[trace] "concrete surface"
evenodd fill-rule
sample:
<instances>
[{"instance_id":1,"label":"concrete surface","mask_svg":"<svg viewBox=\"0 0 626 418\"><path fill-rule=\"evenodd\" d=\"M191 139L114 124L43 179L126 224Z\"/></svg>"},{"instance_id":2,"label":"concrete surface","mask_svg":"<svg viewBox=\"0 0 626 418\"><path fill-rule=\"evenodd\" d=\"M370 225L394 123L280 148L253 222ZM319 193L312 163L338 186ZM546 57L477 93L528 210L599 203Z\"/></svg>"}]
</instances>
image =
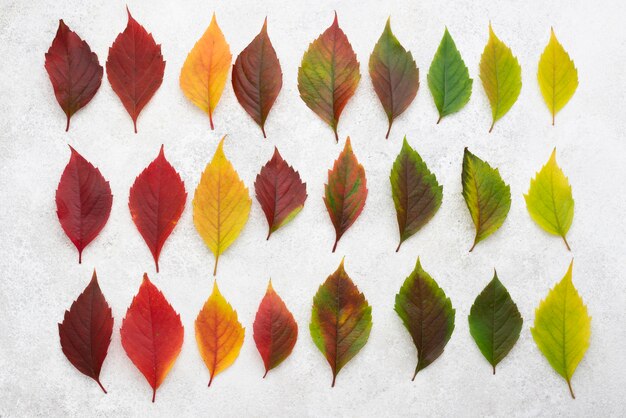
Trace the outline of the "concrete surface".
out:
<instances>
[{"instance_id":1,"label":"concrete surface","mask_svg":"<svg viewBox=\"0 0 626 418\"><path fill-rule=\"evenodd\" d=\"M626 292L624 273L626 210L625 154L626 109L626 10L621 2L559 1L316 1L128 1L131 12L161 42L167 63L163 85L140 116L136 136L130 119L105 79L93 102L74 116L69 134L42 64L61 18L92 46L103 65L110 45L126 24L125 1L1 1L0 26L0 250L0 416L211 416L234 417L263 416L624 416ZM307 183L309 198L300 216L266 242L266 221L256 200L247 225L238 240L221 258L218 279L223 294L237 310L247 333L239 359L207 389L208 373L199 356L193 334L193 322L212 286L213 257L193 228L190 202L201 173L224 133L229 135L224 150L249 188L276 145ZM284 87L267 122L268 140L236 101L229 81L215 114L216 131L210 131L208 118L183 96L177 81L185 56L208 25L214 10L235 57L258 32L267 14L270 34L284 70ZM373 330L368 344L340 374L333 390L329 367L312 342L308 330L312 295L345 255L348 272L373 306ZM186 333L182 353L151 404L149 385L124 354L118 328L145 270L181 315ZM332 21L334 9L361 62L362 80L339 123L340 145L335 144L331 130L300 101L297 89L297 69L305 49ZM572 380L577 399L571 400L565 383L537 350L529 331L537 304L563 275L574 256L574 282L593 316L591 345ZM456 311L456 328L443 356L411 382L416 350L393 310L394 296L418 257L451 298ZM151 255L134 226L127 208L128 191L137 174L156 156L163 142L168 158L181 173L190 196L183 217L161 253L161 273L156 275ZM69 158L68 143L96 165L110 182L114 196L111 218L101 234L84 252L83 265L56 220L54 194L61 173ZM109 395L69 365L60 348L56 323L87 283L95 266L115 318L114 335L101 377ZM395 254L398 236L388 176L405 134L444 186L444 203L435 218ZM396 122L389 141L385 141L386 120L367 73L368 57L390 14L395 35L412 51L421 71L421 86L414 104ZM525 321L520 340L494 376L469 335L466 316L475 297L491 278L494 267L517 303ZM497 167L511 187L513 202L504 226L469 254L474 229L461 194L461 160L464 146ZM535 172L545 163L556 145L558 160L573 185L576 215L568 237L573 252L567 252L561 240L543 233L528 216L522 196ZM356 154L367 172L369 195L363 214L331 254L334 233L321 199L327 173L347 136L351 136ZM487 38L490 19L498 36L511 47L523 67L523 87L519 100L489 135L490 111L478 77L478 63ZM263 367L252 338L252 322L269 277L298 320L300 336L292 356L263 380ZM436 125L437 114L426 84L426 72L447 24L475 81L472 99L464 110ZM552 26L579 69L580 87L553 127L536 82L537 63Z\"/></svg>"}]
</instances>

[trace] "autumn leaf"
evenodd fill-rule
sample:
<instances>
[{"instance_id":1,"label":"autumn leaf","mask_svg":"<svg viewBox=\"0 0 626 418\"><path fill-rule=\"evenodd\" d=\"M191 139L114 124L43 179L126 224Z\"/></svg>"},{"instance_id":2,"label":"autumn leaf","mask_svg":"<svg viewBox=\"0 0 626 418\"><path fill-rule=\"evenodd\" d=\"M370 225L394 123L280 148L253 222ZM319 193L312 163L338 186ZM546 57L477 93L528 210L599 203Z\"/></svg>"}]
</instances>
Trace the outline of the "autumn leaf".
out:
<instances>
[{"instance_id":1,"label":"autumn leaf","mask_svg":"<svg viewBox=\"0 0 626 418\"><path fill-rule=\"evenodd\" d=\"M232 60L230 49L221 30L218 25L214 13L211 22L208 28L189 53L182 67L179 80L181 88L187 98L206 113L209 117L211 129L214 129L213 118L214 111L221 97L226 81Z\"/></svg>"},{"instance_id":2,"label":"autumn leaf","mask_svg":"<svg viewBox=\"0 0 626 418\"><path fill-rule=\"evenodd\" d=\"M302 182L299 173L284 160L275 147L273 157L262 168L260 172L257 176L254 184L256 196L265 214L269 227L267 239L278 229L292 220L300 211L303 207L307 197L306 188L306 184Z\"/></svg>"},{"instance_id":3,"label":"autumn leaf","mask_svg":"<svg viewBox=\"0 0 626 418\"><path fill-rule=\"evenodd\" d=\"M439 113L438 123L446 116L459 111L466 105L470 98L472 91L473 80L469 76L469 72L450 34L446 28L442 39L431 64L427 77L428 85L432 96Z\"/></svg>"},{"instance_id":4,"label":"autumn leaf","mask_svg":"<svg viewBox=\"0 0 626 418\"><path fill-rule=\"evenodd\" d=\"M412 380L414 380L418 372L428 366L442 354L445 346L449 340L454 329L455 311L452 307L451 301L430 275L424 271L418 257L415 269L406 279L395 299L395 310L411 336L417 350L417 365Z\"/></svg>"},{"instance_id":5,"label":"autumn leaf","mask_svg":"<svg viewBox=\"0 0 626 418\"><path fill-rule=\"evenodd\" d=\"M347 37L338 24L336 12L332 25L315 40L304 54L298 73L298 88L302 99L308 107L312 110L332 128L338 143L337 127L341 113L349 100L354 94L360 79L359 65L354 51Z\"/></svg>"},{"instance_id":6,"label":"autumn leaf","mask_svg":"<svg viewBox=\"0 0 626 418\"><path fill-rule=\"evenodd\" d=\"M492 123L489 132L493 130L495 123L507 113L516 101L520 93L522 85L521 74L521 68L516 57L512 53L509 47L497 38L490 24L489 27L489 40L483 52L480 62L480 77L486 94L489 100L492 111Z\"/></svg>"},{"instance_id":7,"label":"autumn leaf","mask_svg":"<svg viewBox=\"0 0 626 418\"><path fill-rule=\"evenodd\" d=\"M396 210L400 236L400 241L396 250L397 252L404 241L410 237L423 227L435 214L441 205L443 186L439 185L435 176L430 171L420 156L409 144L405 135L402 148L392 167L390 178L393 199Z\"/></svg>"},{"instance_id":8,"label":"autumn leaf","mask_svg":"<svg viewBox=\"0 0 626 418\"><path fill-rule=\"evenodd\" d=\"M529 214L538 225L548 233L562 237L567 249L571 250L566 237L573 220L574 212L574 202L571 187L568 179L556 162L556 147L549 160L531 181L528 193L524 196Z\"/></svg>"},{"instance_id":9,"label":"autumn leaf","mask_svg":"<svg viewBox=\"0 0 626 418\"><path fill-rule=\"evenodd\" d=\"M334 387L337 375L340 371L366 344L372 327L371 308L364 296L354 284L344 269L343 259L338 268L319 288L313 300L310 333L315 344L328 361L333 374L332 387Z\"/></svg>"},{"instance_id":10,"label":"autumn leaf","mask_svg":"<svg viewBox=\"0 0 626 418\"><path fill-rule=\"evenodd\" d=\"M388 127L386 139L388 139L392 124L395 118L404 112L415 98L419 87L419 71L411 53L404 48L392 32L389 18L382 34L374 48L369 61L369 70L374 89L380 100L388 119Z\"/></svg>"},{"instance_id":11,"label":"autumn leaf","mask_svg":"<svg viewBox=\"0 0 626 418\"><path fill-rule=\"evenodd\" d=\"M571 396L575 398L571 383L572 376L589 346L591 330L591 318L588 314L587 308L572 281L572 262L562 280L553 288L535 311L535 321L531 331L533 338L539 349L549 362L553 369L566 380Z\"/></svg>"},{"instance_id":12,"label":"autumn leaf","mask_svg":"<svg viewBox=\"0 0 626 418\"><path fill-rule=\"evenodd\" d=\"M106 357L112 334L113 320L111 309L103 295L99 286L95 270L92 279L85 289L72 304L69 310L65 312L63 322L58 325L61 347L66 357L77 370L96 381L105 394L107 392L100 381L100 374L103 362Z\"/></svg>"},{"instance_id":13,"label":"autumn leaf","mask_svg":"<svg viewBox=\"0 0 626 418\"><path fill-rule=\"evenodd\" d=\"M238 101L245 110L261 128L264 138L266 138L265 127L265 121L282 87L282 70L276 53L267 32L267 18L265 20L261 31L252 41L238 56L233 67L232 78L233 88Z\"/></svg>"},{"instance_id":14,"label":"autumn leaf","mask_svg":"<svg viewBox=\"0 0 626 418\"><path fill-rule=\"evenodd\" d=\"M553 28L551 32L550 40L540 58L537 76L540 89L545 102L549 109L552 115L552 125L555 125L555 116L569 101L574 94L578 86L578 72L573 62L563 47L556 38Z\"/></svg>"},{"instance_id":15,"label":"autumn leaf","mask_svg":"<svg viewBox=\"0 0 626 418\"><path fill-rule=\"evenodd\" d=\"M156 391L162 383L174 364L180 352L183 343L184 331L179 314L177 314L161 292L149 279L146 273L144 274L142 283L128 310L122 324L120 331L122 345L126 353L133 363L144 376L153 389L152 403L155 401Z\"/></svg>"},{"instance_id":16,"label":"autumn leaf","mask_svg":"<svg viewBox=\"0 0 626 418\"><path fill-rule=\"evenodd\" d=\"M251 201L247 189L230 162L226 158L223 150L224 136L219 144L211 162L206 167L201 177L200 182L196 189L193 201L193 218L196 229L216 258L213 275L216 275L219 256L236 240L247 221L251 206Z\"/></svg>"},{"instance_id":17,"label":"autumn leaf","mask_svg":"<svg viewBox=\"0 0 626 418\"><path fill-rule=\"evenodd\" d=\"M502 179L498 170L493 168L486 162L477 157L465 148L462 173L462 183L463 189L462 193L476 228L476 233L473 245L469 251L473 250L477 243L483 240L501 227L509 211L511 202L510 188Z\"/></svg>"},{"instance_id":18,"label":"autumn leaf","mask_svg":"<svg viewBox=\"0 0 626 418\"><path fill-rule=\"evenodd\" d=\"M220 293L216 282L214 282L212 293L197 316L195 323L196 342L202 358L210 372L210 378L208 386L210 386L215 376L230 366L237 358L244 340L244 329L238 320L236 312Z\"/></svg>"},{"instance_id":19,"label":"autumn leaf","mask_svg":"<svg viewBox=\"0 0 626 418\"><path fill-rule=\"evenodd\" d=\"M507 290L498 278L494 270L494 277L475 300L468 317L470 332L484 357L489 361L495 374L497 365L510 351L518 340L522 328L523 320L517 307Z\"/></svg>"},{"instance_id":20,"label":"autumn leaf","mask_svg":"<svg viewBox=\"0 0 626 418\"><path fill-rule=\"evenodd\" d=\"M128 17L128 24L124 31L119 34L110 48L106 66L107 76L113 90L117 94L133 121L135 133L137 133L137 119L140 113L153 96L160 86L163 80L165 62L161 53L161 46L156 43L152 35L132 17L127 7Z\"/></svg>"},{"instance_id":21,"label":"autumn leaf","mask_svg":"<svg viewBox=\"0 0 626 418\"><path fill-rule=\"evenodd\" d=\"M335 252L338 243L341 237L356 220L363 209L368 192L364 168L357 160L352 150L349 136L345 144L344 150L341 152L332 169L328 171L328 181L325 187L325 194L324 201L328 212L336 232L336 239L332 251Z\"/></svg>"},{"instance_id":22,"label":"autumn leaf","mask_svg":"<svg viewBox=\"0 0 626 418\"><path fill-rule=\"evenodd\" d=\"M97 56L90 48L88 44L66 26L61 18L56 35L48 51L45 55L45 67L51 81L57 101L66 115L66 131L69 130L71 116L90 102L100 87L103 74L103 68L99 63Z\"/></svg>"},{"instance_id":23,"label":"autumn leaf","mask_svg":"<svg viewBox=\"0 0 626 418\"><path fill-rule=\"evenodd\" d=\"M165 242L175 227L183 212L187 195L183 182L180 176L166 159L164 155L163 145L158 156L136 179L130 190L129 207L133 221L147 244L153 256L156 266L156 271L159 272L159 254Z\"/></svg>"},{"instance_id":24,"label":"autumn leaf","mask_svg":"<svg viewBox=\"0 0 626 418\"><path fill-rule=\"evenodd\" d=\"M270 370L276 367L286 359L291 353L295 345L298 334L298 327L291 312L290 312L281 298L274 290L270 279L265 296L262 300L255 317L253 327L255 344L263 360L265 367L265 373L263 379Z\"/></svg>"},{"instance_id":25,"label":"autumn leaf","mask_svg":"<svg viewBox=\"0 0 626 418\"><path fill-rule=\"evenodd\" d=\"M58 219L65 233L76 247L79 254L79 263L82 263L82 251L101 231L109 218L113 198L109 184L97 169L70 146L71 154L69 162L63 172L56 193L56 202Z\"/></svg>"}]
</instances>

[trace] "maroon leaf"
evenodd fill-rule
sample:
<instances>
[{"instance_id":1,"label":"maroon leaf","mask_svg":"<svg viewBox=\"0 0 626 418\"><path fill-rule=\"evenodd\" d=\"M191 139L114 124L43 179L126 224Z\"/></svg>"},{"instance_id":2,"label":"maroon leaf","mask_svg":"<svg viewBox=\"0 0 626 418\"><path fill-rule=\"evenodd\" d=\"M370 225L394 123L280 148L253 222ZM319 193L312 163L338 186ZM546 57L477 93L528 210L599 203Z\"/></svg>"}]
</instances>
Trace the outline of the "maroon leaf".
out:
<instances>
[{"instance_id":1,"label":"maroon leaf","mask_svg":"<svg viewBox=\"0 0 626 418\"><path fill-rule=\"evenodd\" d=\"M113 89L120 99L133 121L135 133L137 133L137 119L139 114L155 93L163 81L165 62L161 53L161 46L157 45L152 35L146 31L144 27L134 20L127 7L128 17L128 23L124 32L120 33L110 48L106 65L107 77Z\"/></svg>"},{"instance_id":2,"label":"maroon leaf","mask_svg":"<svg viewBox=\"0 0 626 418\"><path fill-rule=\"evenodd\" d=\"M129 207L133 221L147 244L153 256L156 266L156 272L160 271L158 261L160 252L166 240L173 230L183 212L187 195L182 179L169 162L165 159L163 145L158 156L136 179L130 190Z\"/></svg>"},{"instance_id":3,"label":"maroon leaf","mask_svg":"<svg viewBox=\"0 0 626 418\"><path fill-rule=\"evenodd\" d=\"M71 116L90 102L101 85L103 68L99 63L97 56L90 48L88 44L66 26L63 20L60 20L56 35L48 51L45 55L45 67L53 87L57 101L67 116L66 132L69 130Z\"/></svg>"},{"instance_id":4,"label":"maroon leaf","mask_svg":"<svg viewBox=\"0 0 626 418\"><path fill-rule=\"evenodd\" d=\"M238 56L233 67L232 78L233 89L240 104L261 128L264 138L266 137L264 126L267 117L282 87L282 72L279 61L267 32L267 18L264 23L261 31L245 49Z\"/></svg>"},{"instance_id":5,"label":"maroon leaf","mask_svg":"<svg viewBox=\"0 0 626 418\"><path fill-rule=\"evenodd\" d=\"M113 323L111 310L99 287L95 269L91 281L85 289L72 304L69 311L65 311L64 320L58 326L61 345L63 352L72 365L82 373L94 379L103 391L107 393L99 379L102 365L107 353L111 339Z\"/></svg>"},{"instance_id":6,"label":"maroon leaf","mask_svg":"<svg viewBox=\"0 0 626 418\"><path fill-rule=\"evenodd\" d=\"M269 225L268 240L273 232L293 219L303 207L307 197L306 188L306 184L302 182L299 173L292 168L281 156L276 147L272 159L266 163L256 178L255 185L255 190L257 199L261 205Z\"/></svg>"},{"instance_id":7,"label":"maroon leaf","mask_svg":"<svg viewBox=\"0 0 626 418\"><path fill-rule=\"evenodd\" d=\"M79 263L82 263L82 251L100 232L108 220L112 204L112 196L109 184L96 168L71 147L71 157L61 177L56 193L57 214L62 227L68 237L75 245L79 253Z\"/></svg>"}]
</instances>

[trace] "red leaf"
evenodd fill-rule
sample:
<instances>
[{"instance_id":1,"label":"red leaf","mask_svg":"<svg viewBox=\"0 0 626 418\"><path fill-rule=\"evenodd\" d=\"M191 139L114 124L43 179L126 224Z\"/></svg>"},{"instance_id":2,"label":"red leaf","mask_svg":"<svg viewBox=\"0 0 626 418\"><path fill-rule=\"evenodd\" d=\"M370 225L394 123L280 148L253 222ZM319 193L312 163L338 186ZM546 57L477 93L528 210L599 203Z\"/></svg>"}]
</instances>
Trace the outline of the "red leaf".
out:
<instances>
[{"instance_id":1,"label":"red leaf","mask_svg":"<svg viewBox=\"0 0 626 418\"><path fill-rule=\"evenodd\" d=\"M264 126L267 117L282 87L282 72L279 61L267 32L267 18L264 22L261 31L245 49L238 56L233 67L232 78L233 89L240 104L261 128L264 138L266 138Z\"/></svg>"},{"instance_id":2,"label":"red leaf","mask_svg":"<svg viewBox=\"0 0 626 418\"><path fill-rule=\"evenodd\" d=\"M108 220L112 203L111 189L108 183L96 168L71 147L71 157L61 177L56 193L57 214L62 227L68 237L75 245L79 253L79 263L82 263L82 251L100 232Z\"/></svg>"},{"instance_id":3,"label":"red leaf","mask_svg":"<svg viewBox=\"0 0 626 418\"><path fill-rule=\"evenodd\" d=\"M66 26L63 20L60 20L56 35L48 51L45 55L45 67L53 87L57 101L67 116L66 132L69 130L71 116L90 102L101 85L103 68L99 63L97 56L90 48L88 44Z\"/></svg>"},{"instance_id":4,"label":"red leaf","mask_svg":"<svg viewBox=\"0 0 626 418\"><path fill-rule=\"evenodd\" d=\"M155 401L156 391L167 375L179 354L183 343L184 330L179 316L165 298L163 294L149 280L147 274L144 274L143 281L127 312L120 330L122 345L127 355L144 376L153 389L152 403Z\"/></svg>"},{"instance_id":5,"label":"red leaf","mask_svg":"<svg viewBox=\"0 0 626 418\"><path fill-rule=\"evenodd\" d=\"M128 24L124 31L119 34L110 48L106 65L107 77L113 89L120 99L133 121L135 133L137 133L137 119L139 114L158 89L163 81L165 62L161 53L161 46L157 45L152 35L142 26L135 21L127 8L128 16Z\"/></svg>"},{"instance_id":6,"label":"red leaf","mask_svg":"<svg viewBox=\"0 0 626 418\"><path fill-rule=\"evenodd\" d=\"M103 391L107 393L99 379L101 368L111 340L113 321L111 310L99 287L95 269L91 281L85 289L72 304L69 311L65 311L64 320L58 326L61 345L63 352L72 365L82 373L94 379Z\"/></svg>"},{"instance_id":7,"label":"red leaf","mask_svg":"<svg viewBox=\"0 0 626 418\"><path fill-rule=\"evenodd\" d=\"M274 290L270 281L266 293L258 309L253 326L254 338L257 348L263 360L266 370L263 377L267 376L267 372L277 366L290 355L296 342L298 333L298 328L293 316L283 301Z\"/></svg>"},{"instance_id":8,"label":"red leaf","mask_svg":"<svg viewBox=\"0 0 626 418\"><path fill-rule=\"evenodd\" d=\"M332 169L328 171L328 182L325 186L325 192L324 201L336 232L336 239L332 251L335 252L338 242L342 236L347 230L356 220L362 211L364 207L368 192L364 168L357 160L351 146L350 138L348 136L344 149L336 160Z\"/></svg>"},{"instance_id":9,"label":"red leaf","mask_svg":"<svg viewBox=\"0 0 626 418\"><path fill-rule=\"evenodd\" d=\"M133 221L147 244L153 256L156 266L156 272L160 271L158 261L160 252L166 240L173 230L183 212L187 195L182 179L169 162L165 159L163 145L158 156L136 179L130 190L129 207Z\"/></svg>"},{"instance_id":10,"label":"red leaf","mask_svg":"<svg viewBox=\"0 0 626 418\"><path fill-rule=\"evenodd\" d=\"M255 182L255 190L257 199L261 205L269 225L268 240L271 235L276 230L293 219L303 207L307 197L306 190L306 184L302 182L298 172L285 162L276 147L272 159L268 161L257 176Z\"/></svg>"}]
</instances>

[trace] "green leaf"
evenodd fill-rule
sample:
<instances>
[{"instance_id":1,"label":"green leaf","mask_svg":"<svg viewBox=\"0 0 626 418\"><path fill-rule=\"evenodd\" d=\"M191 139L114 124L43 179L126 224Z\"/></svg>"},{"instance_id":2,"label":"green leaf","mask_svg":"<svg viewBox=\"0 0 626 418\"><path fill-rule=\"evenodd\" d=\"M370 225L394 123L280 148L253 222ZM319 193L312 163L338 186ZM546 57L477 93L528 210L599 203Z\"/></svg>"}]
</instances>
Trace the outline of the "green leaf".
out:
<instances>
[{"instance_id":1,"label":"green leaf","mask_svg":"<svg viewBox=\"0 0 626 418\"><path fill-rule=\"evenodd\" d=\"M313 304L310 328L311 335L315 344L326 358L331 368L333 375L332 386L334 387L337 375L342 368L361 350L368 340L372 325L371 308L364 296L354 284L344 269L343 259L338 268L319 288L313 300Z\"/></svg>"},{"instance_id":2,"label":"green leaf","mask_svg":"<svg viewBox=\"0 0 626 418\"><path fill-rule=\"evenodd\" d=\"M430 67L427 77L428 85L439 113L438 124L443 117L449 115L458 111L466 105L471 96L473 80L469 76L469 72L450 34L446 28L442 39Z\"/></svg>"},{"instance_id":3,"label":"green leaf","mask_svg":"<svg viewBox=\"0 0 626 418\"><path fill-rule=\"evenodd\" d=\"M375 47L370 57L369 70L373 85L388 118L388 127L386 138L388 138L394 119L406 110L416 96L419 86L419 71L411 53L402 46L391 30L389 17L384 30Z\"/></svg>"},{"instance_id":4,"label":"green leaf","mask_svg":"<svg viewBox=\"0 0 626 418\"><path fill-rule=\"evenodd\" d=\"M498 170L493 168L487 163L474 155L465 147L462 174L462 183L463 189L462 193L476 228L476 233L473 245L469 251L471 252L477 244L501 227L509 211L511 202L510 187L502 179Z\"/></svg>"},{"instance_id":5,"label":"green leaf","mask_svg":"<svg viewBox=\"0 0 626 418\"><path fill-rule=\"evenodd\" d=\"M412 338L417 350L417 365L413 377L413 381L419 371L425 368L438 358L443 352L445 346L449 340L454 329L455 311L452 307L451 301L430 275L424 271L418 257L415 269L406 279L395 299L395 309Z\"/></svg>"},{"instance_id":6,"label":"green leaf","mask_svg":"<svg viewBox=\"0 0 626 418\"><path fill-rule=\"evenodd\" d=\"M567 178L556 162L556 149L554 149L549 160L546 164L531 182L528 194L524 196L528 210L533 220L543 229L549 233L554 235L561 236L568 250L570 250L566 235L572 223L574 214L574 202L571 187Z\"/></svg>"},{"instance_id":7,"label":"green leaf","mask_svg":"<svg viewBox=\"0 0 626 418\"><path fill-rule=\"evenodd\" d=\"M572 262L562 280L553 288L535 311L535 320L534 325L531 329L532 336L538 347L555 371L561 375L567 382L572 398L575 398L571 384L572 377L578 365L582 359L589 345L591 330L591 319L581 297L575 288L572 281Z\"/></svg>"},{"instance_id":8,"label":"green leaf","mask_svg":"<svg viewBox=\"0 0 626 418\"><path fill-rule=\"evenodd\" d=\"M419 154L409 145L405 136L402 148L393 165L390 176L393 200L396 210L400 236L400 240L396 252L400 249L403 242L414 234L426 224L435 214L441 205L443 188L437 181L435 175L431 173Z\"/></svg>"},{"instance_id":9,"label":"green leaf","mask_svg":"<svg viewBox=\"0 0 626 418\"><path fill-rule=\"evenodd\" d=\"M522 328L523 320L517 307L507 290L500 281L494 270L494 277L475 300L468 317L470 332L481 352L493 367L493 375L496 371L496 366L510 351L518 340Z\"/></svg>"},{"instance_id":10,"label":"green leaf","mask_svg":"<svg viewBox=\"0 0 626 418\"><path fill-rule=\"evenodd\" d=\"M489 132L492 131L496 121L503 117L510 109L516 101L520 93L522 85L521 74L521 68L516 57L512 53L509 47L497 38L490 24L489 27L489 39L481 57L480 66L480 77L485 91L490 103L492 111L492 123Z\"/></svg>"}]
</instances>

